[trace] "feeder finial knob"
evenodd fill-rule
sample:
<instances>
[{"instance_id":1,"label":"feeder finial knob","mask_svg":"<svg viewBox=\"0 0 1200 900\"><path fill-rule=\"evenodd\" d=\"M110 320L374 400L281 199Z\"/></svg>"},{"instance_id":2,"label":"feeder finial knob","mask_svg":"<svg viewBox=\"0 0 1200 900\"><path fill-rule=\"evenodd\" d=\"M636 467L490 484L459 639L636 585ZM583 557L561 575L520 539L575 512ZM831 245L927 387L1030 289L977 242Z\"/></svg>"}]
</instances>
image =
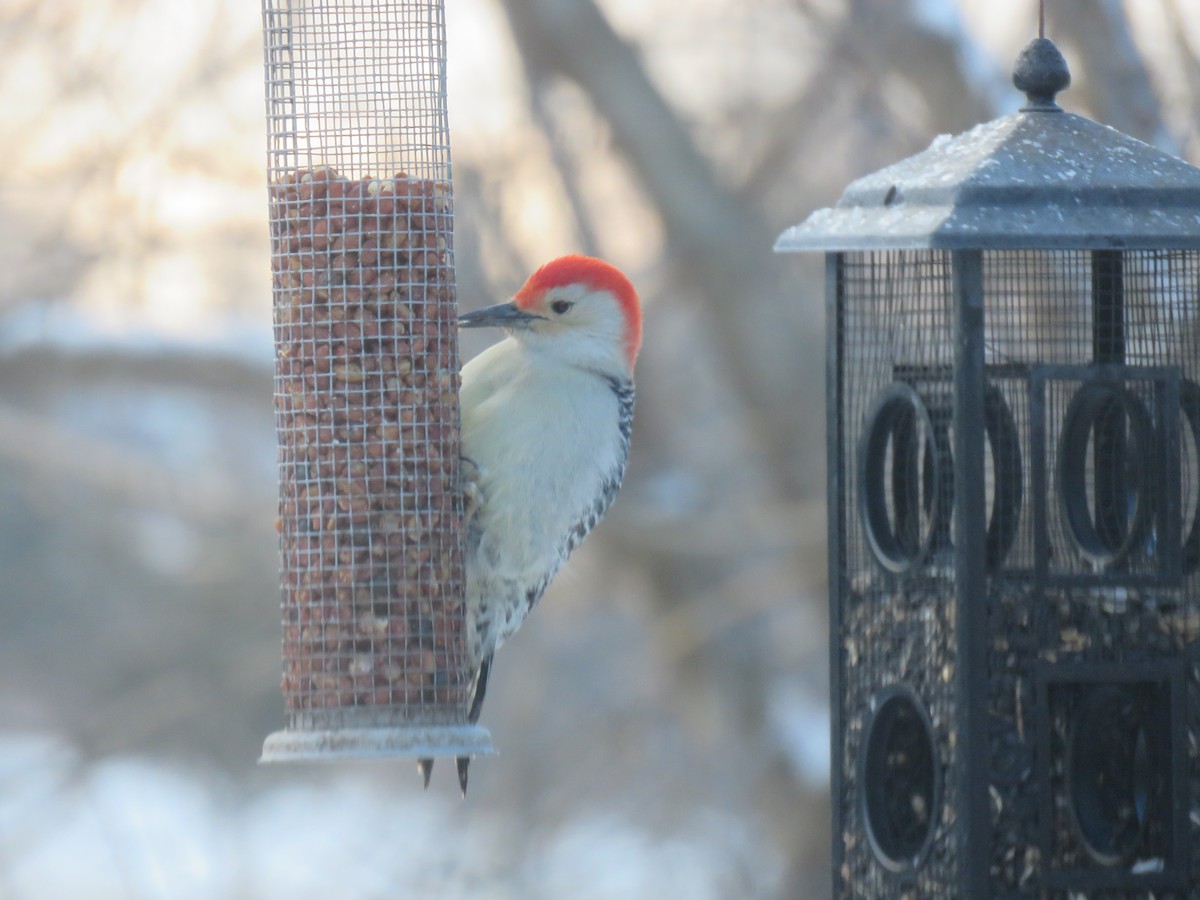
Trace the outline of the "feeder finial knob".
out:
<instances>
[{"instance_id":1,"label":"feeder finial knob","mask_svg":"<svg viewBox=\"0 0 1200 900\"><path fill-rule=\"evenodd\" d=\"M1061 111L1055 100L1055 95L1067 87L1072 79L1065 59L1054 43L1047 38L1039 37L1028 43L1018 56L1012 76L1014 85L1026 94L1028 102L1021 111Z\"/></svg>"}]
</instances>

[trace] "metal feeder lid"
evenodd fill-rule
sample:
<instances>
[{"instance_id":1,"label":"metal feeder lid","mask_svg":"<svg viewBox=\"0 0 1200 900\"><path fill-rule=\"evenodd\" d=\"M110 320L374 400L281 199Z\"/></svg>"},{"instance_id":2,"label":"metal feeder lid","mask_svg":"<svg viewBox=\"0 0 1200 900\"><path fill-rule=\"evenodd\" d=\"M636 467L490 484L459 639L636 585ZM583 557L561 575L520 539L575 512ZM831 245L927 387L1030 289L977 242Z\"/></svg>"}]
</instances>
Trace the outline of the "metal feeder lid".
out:
<instances>
[{"instance_id":1,"label":"metal feeder lid","mask_svg":"<svg viewBox=\"0 0 1200 900\"><path fill-rule=\"evenodd\" d=\"M852 182L834 207L820 210L778 237L776 251L862 251L893 249L1200 249L1200 169L1112 128L1061 110L1053 96L1071 80L1064 60L1051 41L1039 37L1023 50L1014 71L1014 83L1027 93L1028 102L1021 111L978 126L958 136L939 135L925 151Z\"/></svg>"}]
</instances>

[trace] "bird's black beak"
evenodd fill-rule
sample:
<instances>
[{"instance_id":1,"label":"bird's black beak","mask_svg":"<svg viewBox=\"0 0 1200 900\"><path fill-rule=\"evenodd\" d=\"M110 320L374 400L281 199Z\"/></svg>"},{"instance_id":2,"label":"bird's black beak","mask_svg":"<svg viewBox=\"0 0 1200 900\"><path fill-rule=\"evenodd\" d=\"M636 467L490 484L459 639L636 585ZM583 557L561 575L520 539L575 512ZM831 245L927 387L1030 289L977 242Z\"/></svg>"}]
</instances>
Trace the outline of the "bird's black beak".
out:
<instances>
[{"instance_id":1,"label":"bird's black beak","mask_svg":"<svg viewBox=\"0 0 1200 900\"><path fill-rule=\"evenodd\" d=\"M532 322L544 318L536 314L520 309L515 302L509 302L479 309L459 316L457 321L459 326L463 328L488 327L519 328L528 327Z\"/></svg>"}]
</instances>

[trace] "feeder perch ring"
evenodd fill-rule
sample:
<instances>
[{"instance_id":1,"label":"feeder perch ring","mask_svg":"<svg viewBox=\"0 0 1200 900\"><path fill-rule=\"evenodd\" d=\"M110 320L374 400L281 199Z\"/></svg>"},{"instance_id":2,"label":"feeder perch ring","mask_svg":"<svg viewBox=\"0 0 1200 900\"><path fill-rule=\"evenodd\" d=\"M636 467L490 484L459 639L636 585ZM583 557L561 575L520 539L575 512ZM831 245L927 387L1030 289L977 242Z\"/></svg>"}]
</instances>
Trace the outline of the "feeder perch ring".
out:
<instances>
[{"instance_id":1,"label":"feeder perch ring","mask_svg":"<svg viewBox=\"0 0 1200 900\"><path fill-rule=\"evenodd\" d=\"M897 382L881 391L867 415L859 448L859 511L873 555L890 572L900 575L918 567L928 553L937 523L937 499L941 492L942 462L935 433L928 411L917 393L910 385ZM892 447L891 512L888 503L888 477L885 471L889 443Z\"/></svg>"},{"instance_id":2,"label":"feeder perch ring","mask_svg":"<svg viewBox=\"0 0 1200 900\"><path fill-rule=\"evenodd\" d=\"M984 422L986 438L991 448L994 473L994 490L993 507L988 523L986 537L987 561L990 569L998 568L1009 552L1016 538L1023 499L1023 472L1019 432L1014 416L1001 391L994 385L988 385L984 397Z\"/></svg>"},{"instance_id":3,"label":"feeder perch ring","mask_svg":"<svg viewBox=\"0 0 1200 900\"><path fill-rule=\"evenodd\" d=\"M1070 814L1073 827L1084 850L1099 865L1111 867L1129 864L1142 844L1146 825L1159 801L1156 790L1152 745L1155 736L1147 729L1146 713L1138 698L1128 686L1103 685L1094 689L1083 703L1070 735L1066 771Z\"/></svg>"},{"instance_id":4,"label":"feeder perch ring","mask_svg":"<svg viewBox=\"0 0 1200 900\"><path fill-rule=\"evenodd\" d=\"M1191 522L1187 529L1183 545L1182 560L1183 573L1188 576L1200 566L1200 385L1186 379L1180 381L1180 403L1183 414L1189 428L1196 457L1195 461L1197 469L1193 491L1195 506Z\"/></svg>"},{"instance_id":5,"label":"feeder perch ring","mask_svg":"<svg viewBox=\"0 0 1200 900\"><path fill-rule=\"evenodd\" d=\"M1152 422L1142 402L1126 388L1109 383L1088 382L1079 389L1068 406L1059 445L1057 464L1058 497L1060 510L1071 537L1082 554L1097 565L1112 567L1124 559L1141 541L1149 523ZM1115 545L1101 534L1096 519L1100 514L1089 511L1086 456L1091 432L1102 416L1111 415L1118 409L1128 426L1130 441L1126 446L1126 458L1113 460L1111 464L1126 466L1134 499L1123 538Z\"/></svg>"},{"instance_id":6,"label":"feeder perch ring","mask_svg":"<svg viewBox=\"0 0 1200 900\"><path fill-rule=\"evenodd\" d=\"M871 847L880 864L893 873L906 873L919 869L930 849L941 809L941 775L931 719L925 706L910 687L894 684L874 696L859 755L860 794L861 809Z\"/></svg>"}]
</instances>

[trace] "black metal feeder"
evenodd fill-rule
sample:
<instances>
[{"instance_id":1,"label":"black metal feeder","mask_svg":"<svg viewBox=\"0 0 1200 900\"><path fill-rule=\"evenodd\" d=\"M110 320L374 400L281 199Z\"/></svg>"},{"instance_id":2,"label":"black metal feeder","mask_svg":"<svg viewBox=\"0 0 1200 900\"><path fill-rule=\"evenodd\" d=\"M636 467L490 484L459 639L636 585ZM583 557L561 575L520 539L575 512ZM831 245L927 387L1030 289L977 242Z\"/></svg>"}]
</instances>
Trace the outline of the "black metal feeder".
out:
<instances>
[{"instance_id":1,"label":"black metal feeder","mask_svg":"<svg viewBox=\"0 0 1200 900\"><path fill-rule=\"evenodd\" d=\"M1013 81L1029 98L1023 109L955 137L939 137L926 151L852 183L837 204L782 234L777 250L826 252L835 895L839 897L1194 897L1200 872L1200 275L1200 170L1114 130L1058 108L1054 96L1070 82L1063 57L1041 37L1022 51Z\"/></svg>"}]
</instances>

